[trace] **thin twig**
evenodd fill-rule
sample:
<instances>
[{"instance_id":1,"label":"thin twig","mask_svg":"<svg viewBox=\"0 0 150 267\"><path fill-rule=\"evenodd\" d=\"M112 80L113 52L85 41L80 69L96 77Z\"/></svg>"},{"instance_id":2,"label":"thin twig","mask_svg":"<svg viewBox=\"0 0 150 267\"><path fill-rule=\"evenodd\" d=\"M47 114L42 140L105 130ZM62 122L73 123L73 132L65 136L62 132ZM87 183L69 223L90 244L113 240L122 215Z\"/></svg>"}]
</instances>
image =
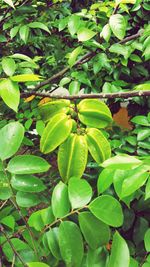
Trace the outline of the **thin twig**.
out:
<instances>
[{"instance_id":1,"label":"thin twig","mask_svg":"<svg viewBox=\"0 0 150 267\"><path fill-rule=\"evenodd\" d=\"M36 92L34 91L21 93L21 97L24 98L29 97L27 96L33 95L41 97L47 97L57 99L67 99L71 100L80 99L111 99L120 98L124 99L136 97L136 96L141 97L146 96L150 96L150 90L144 91L138 91L134 90L134 91L121 92L113 93L103 93L91 94L73 95L65 96L67 95L56 95L49 93Z\"/></svg>"},{"instance_id":2,"label":"thin twig","mask_svg":"<svg viewBox=\"0 0 150 267\"><path fill-rule=\"evenodd\" d=\"M4 230L3 226L1 224L0 226L0 230L5 237L7 241L11 247L14 253L18 258L24 267L28 266L26 264L23 260L20 255L17 251L13 245L11 241Z\"/></svg>"}]
</instances>

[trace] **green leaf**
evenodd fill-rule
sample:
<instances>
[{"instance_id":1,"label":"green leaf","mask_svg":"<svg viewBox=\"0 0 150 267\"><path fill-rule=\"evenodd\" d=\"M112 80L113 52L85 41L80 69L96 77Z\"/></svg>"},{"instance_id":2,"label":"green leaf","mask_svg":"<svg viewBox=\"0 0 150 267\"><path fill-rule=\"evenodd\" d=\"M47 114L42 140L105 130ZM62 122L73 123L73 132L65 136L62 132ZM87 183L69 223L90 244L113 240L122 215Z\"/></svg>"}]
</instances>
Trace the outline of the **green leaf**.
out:
<instances>
[{"instance_id":1,"label":"green leaf","mask_svg":"<svg viewBox=\"0 0 150 267\"><path fill-rule=\"evenodd\" d=\"M82 47L80 46L76 48L69 54L69 56L68 63L71 68L75 63L78 56L82 51Z\"/></svg>"},{"instance_id":2,"label":"green leaf","mask_svg":"<svg viewBox=\"0 0 150 267\"><path fill-rule=\"evenodd\" d=\"M127 46L116 43L116 44L111 45L109 49L109 50L111 53L115 53L121 55L123 55L125 59L128 59L130 55L131 51L130 50Z\"/></svg>"},{"instance_id":3,"label":"green leaf","mask_svg":"<svg viewBox=\"0 0 150 267\"><path fill-rule=\"evenodd\" d=\"M12 173L17 174L29 174L45 172L50 168L50 166L47 161L40 157L31 155L18 155L10 160L7 167L7 170Z\"/></svg>"},{"instance_id":4,"label":"green leaf","mask_svg":"<svg viewBox=\"0 0 150 267\"><path fill-rule=\"evenodd\" d=\"M29 23L28 26L31 28L36 29L37 28L45 31L49 33L50 33L50 32L47 26L44 24L40 22L31 22L33 23Z\"/></svg>"},{"instance_id":5,"label":"green leaf","mask_svg":"<svg viewBox=\"0 0 150 267\"><path fill-rule=\"evenodd\" d=\"M15 220L13 216L12 215L8 215L10 216L7 216L0 220L1 224L2 224L8 227L14 231L15 224Z\"/></svg>"},{"instance_id":6,"label":"green leaf","mask_svg":"<svg viewBox=\"0 0 150 267\"><path fill-rule=\"evenodd\" d=\"M94 37L96 34L95 32L87 28L80 28L77 33L78 39L78 40L82 42L87 41Z\"/></svg>"},{"instance_id":7,"label":"green leaf","mask_svg":"<svg viewBox=\"0 0 150 267\"><path fill-rule=\"evenodd\" d=\"M120 14L115 14L111 16L109 20L109 24L112 31L115 36L120 40L121 40L125 37L127 25L126 21L124 16Z\"/></svg>"},{"instance_id":8,"label":"green leaf","mask_svg":"<svg viewBox=\"0 0 150 267\"><path fill-rule=\"evenodd\" d=\"M9 57L22 60L29 62L35 62L28 56L23 54L17 53L14 54L10 56Z\"/></svg>"},{"instance_id":9,"label":"green leaf","mask_svg":"<svg viewBox=\"0 0 150 267\"><path fill-rule=\"evenodd\" d=\"M34 74L21 74L23 75L18 75L12 76L10 77L12 81L19 82L31 82L34 81L32 82L36 81L40 81L41 80L41 76Z\"/></svg>"},{"instance_id":10,"label":"green leaf","mask_svg":"<svg viewBox=\"0 0 150 267\"><path fill-rule=\"evenodd\" d=\"M10 198L12 194L12 191L9 184L8 179L5 174L4 172L0 171L0 200L6 200Z\"/></svg>"},{"instance_id":11,"label":"green leaf","mask_svg":"<svg viewBox=\"0 0 150 267\"><path fill-rule=\"evenodd\" d=\"M46 188L42 181L38 178L34 176L30 175L13 175L11 180L11 184L13 188L19 191L26 192L40 192L45 190Z\"/></svg>"},{"instance_id":12,"label":"green leaf","mask_svg":"<svg viewBox=\"0 0 150 267\"><path fill-rule=\"evenodd\" d=\"M12 58L4 57L2 60L2 67L4 71L6 74L6 75L11 76L13 75L16 69L16 65L14 60Z\"/></svg>"},{"instance_id":13,"label":"green leaf","mask_svg":"<svg viewBox=\"0 0 150 267\"><path fill-rule=\"evenodd\" d=\"M54 257L58 259L58 260L62 258L61 257L59 246L59 228L57 227L55 227L51 229L46 233L46 237L48 245L49 248Z\"/></svg>"},{"instance_id":14,"label":"green leaf","mask_svg":"<svg viewBox=\"0 0 150 267\"><path fill-rule=\"evenodd\" d=\"M109 242L110 236L110 231L108 225L102 222L94 216L89 212L83 212L78 215L79 220L79 224L84 237L89 246L94 250L100 246L104 246L105 245Z\"/></svg>"},{"instance_id":15,"label":"green leaf","mask_svg":"<svg viewBox=\"0 0 150 267\"><path fill-rule=\"evenodd\" d=\"M70 204L68 196L68 189L66 185L62 182L60 181L55 187L52 194L52 207L53 213L56 218L60 218L64 216L69 213L70 209Z\"/></svg>"},{"instance_id":16,"label":"green leaf","mask_svg":"<svg viewBox=\"0 0 150 267\"><path fill-rule=\"evenodd\" d=\"M123 223L123 214L121 204L116 199L111 196L107 195L103 195L103 196L98 197L91 202L89 206L90 211L94 214L93 215L97 217L98 219L107 224L114 227L118 227L122 225Z\"/></svg>"},{"instance_id":17,"label":"green leaf","mask_svg":"<svg viewBox=\"0 0 150 267\"><path fill-rule=\"evenodd\" d=\"M80 83L77 81L72 81L69 85L69 92L71 95L75 95L79 93L80 87Z\"/></svg>"},{"instance_id":18,"label":"green leaf","mask_svg":"<svg viewBox=\"0 0 150 267\"><path fill-rule=\"evenodd\" d=\"M125 154L119 154L121 155L117 155L109 159L108 159L101 164L102 167L104 168L108 167L112 169L112 170L119 169L127 170L128 169L133 169L138 166L142 164L142 161L141 161L135 157L134 156L130 156Z\"/></svg>"},{"instance_id":19,"label":"green leaf","mask_svg":"<svg viewBox=\"0 0 150 267\"><path fill-rule=\"evenodd\" d=\"M92 197L92 189L88 182L87 181L83 179L80 179L73 177L70 179L69 180L68 187L69 199L71 203L72 209L74 209L78 208L83 207L90 202L90 201Z\"/></svg>"},{"instance_id":20,"label":"green leaf","mask_svg":"<svg viewBox=\"0 0 150 267\"><path fill-rule=\"evenodd\" d=\"M26 25L24 25L20 27L19 32L20 37L24 42L26 44L28 40L29 32L29 27Z\"/></svg>"},{"instance_id":21,"label":"green leaf","mask_svg":"<svg viewBox=\"0 0 150 267\"><path fill-rule=\"evenodd\" d=\"M78 226L74 223L70 221L64 221L66 222L61 222L59 229L59 244L61 255L67 266L73 266L80 267L82 260L84 251L83 244L82 236Z\"/></svg>"},{"instance_id":22,"label":"green leaf","mask_svg":"<svg viewBox=\"0 0 150 267\"><path fill-rule=\"evenodd\" d=\"M130 261L129 250L127 245L125 241L120 235L118 232L116 232L113 237L113 240L111 252L109 263L108 267L129 267Z\"/></svg>"},{"instance_id":23,"label":"green leaf","mask_svg":"<svg viewBox=\"0 0 150 267\"><path fill-rule=\"evenodd\" d=\"M150 122L149 122L147 117L146 116L138 115L140 116L135 116L135 117L131 119L131 123L132 122L139 125L146 126L150 126Z\"/></svg>"},{"instance_id":24,"label":"green leaf","mask_svg":"<svg viewBox=\"0 0 150 267\"><path fill-rule=\"evenodd\" d=\"M69 19L68 24L68 29L71 35L73 36L78 30L80 26L80 17L76 15L72 15Z\"/></svg>"},{"instance_id":25,"label":"green leaf","mask_svg":"<svg viewBox=\"0 0 150 267\"><path fill-rule=\"evenodd\" d=\"M111 36L111 29L109 24L106 24L103 28L100 34L100 37L103 37L106 42L109 42L109 40Z\"/></svg>"},{"instance_id":26,"label":"green leaf","mask_svg":"<svg viewBox=\"0 0 150 267\"><path fill-rule=\"evenodd\" d=\"M16 197L16 201L19 206L22 207L28 208L38 205L41 201L38 195L32 193L28 193L19 191L18 193L17 191Z\"/></svg>"},{"instance_id":27,"label":"green leaf","mask_svg":"<svg viewBox=\"0 0 150 267\"><path fill-rule=\"evenodd\" d=\"M41 262L30 262L26 264L28 265L26 266L31 267L49 267L51 266Z\"/></svg>"},{"instance_id":28,"label":"green leaf","mask_svg":"<svg viewBox=\"0 0 150 267\"><path fill-rule=\"evenodd\" d=\"M144 185L149 175L149 173L147 172L149 168L149 166L140 166L132 170L127 172L127 176L126 178L123 182L122 187L121 197L123 198L130 195L142 186Z\"/></svg>"},{"instance_id":29,"label":"green leaf","mask_svg":"<svg viewBox=\"0 0 150 267\"><path fill-rule=\"evenodd\" d=\"M0 131L0 158L2 161L7 159L14 155L18 150L22 142L24 135L24 127L18 122L10 122L10 123L3 127Z\"/></svg>"},{"instance_id":30,"label":"green leaf","mask_svg":"<svg viewBox=\"0 0 150 267\"><path fill-rule=\"evenodd\" d=\"M145 234L144 238L144 242L145 246L147 252L150 252L150 229L148 229Z\"/></svg>"},{"instance_id":31,"label":"green leaf","mask_svg":"<svg viewBox=\"0 0 150 267\"><path fill-rule=\"evenodd\" d=\"M112 170L108 168L107 168L103 170L102 171L99 176L98 179L97 185L98 193L98 194L102 193L109 188L113 181L113 177L115 170Z\"/></svg>"},{"instance_id":32,"label":"green leaf","mask_svg":"<svg viewBox=\"0 0 150 267\"><path fill-rule=\"evenodd\" d=\"M15 7L12 0L3 0L3 1L13 8L15 9Z\"/></svg>"},{"instance_id":33,"label":"green leaf","mask_svg":"<svg viewBox=\"0 0 150 267\"><path fill-rule=\"evenodd\" d=\"M150 178L149 178L146 185L145 194L145 200L149 199L150 197Z\"/></svg>"},{"instance_id":34,"label":"green leaf","mask_svg":"<svg viewBox=\"0 0 150 267\"><path fill-rule=\"evenodd\" d=\"M28 223L30 227L34 227L37 231L41 231L47 224L51 224L55 219L53 214L52 209L53 208L50 207L40 210L37 211L32 213L28 220Z\"/></svg>"},{"instance_id":35,"label":"green leaf","mask_svg":"<svg viewBox=\"0 0 150 267\"><path fill-rule=\"evenodd\" d=\"M91 249L88 249L87 256L87 258L85 267L102 267L106 266L108 259L108 254L106 250L107 249L105 249L101 247L99 247L99 248L95 250Z\"/></svg>"},{"instance_id":36,"label":"green leaf","mask_svg":"<svg viewBox=\"0 0 150 267\"><path fill-rule=\"evenodd\" d=\"M17 112L20 99L20 93L19 88L17 83L13 82L9 79L5 79L0 82L0 95L3 100L7 106L14 110L16 112Z\"/></svg>"},{"instance_id":37,"label":"green leaf","mask_svg":"<svg viewBox=\"0 0 150 267\"><path fill-rule=\"evenodd\" d=\"M20 24L19 26L14 26L16 27L11 28L10 32L10 36L12 40L17 34L20 28Z\"/></svg>"}]
</instances>

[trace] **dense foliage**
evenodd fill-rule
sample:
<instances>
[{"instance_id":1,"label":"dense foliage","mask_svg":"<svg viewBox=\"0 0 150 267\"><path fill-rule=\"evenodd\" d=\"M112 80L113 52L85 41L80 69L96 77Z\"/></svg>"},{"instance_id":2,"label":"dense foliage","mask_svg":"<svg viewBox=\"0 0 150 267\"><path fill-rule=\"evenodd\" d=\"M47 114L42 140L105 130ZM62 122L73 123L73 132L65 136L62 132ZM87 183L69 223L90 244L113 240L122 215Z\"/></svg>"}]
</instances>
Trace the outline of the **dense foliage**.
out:
<instances>
[{"instance_id":1,"label":"dense foliage","mask_svg":"<svg viewBox=\"0 0 150 267\"><path fill-rule=\"evenodd\" d=\"M150 29L148 22L150 7L148 0L128 0L100 1L86 0L21 1L4 0L0 2L0 26L1 30L0 39L1 48L0 71L1 75L0 84L0 227L0 266L7 267L11 266L48 267L56 266L77 267L150 267L150 180L149 176L150 164L150 101L148 97L150 93L149 69L150 49Z\"/></svg>"}]
</instances>

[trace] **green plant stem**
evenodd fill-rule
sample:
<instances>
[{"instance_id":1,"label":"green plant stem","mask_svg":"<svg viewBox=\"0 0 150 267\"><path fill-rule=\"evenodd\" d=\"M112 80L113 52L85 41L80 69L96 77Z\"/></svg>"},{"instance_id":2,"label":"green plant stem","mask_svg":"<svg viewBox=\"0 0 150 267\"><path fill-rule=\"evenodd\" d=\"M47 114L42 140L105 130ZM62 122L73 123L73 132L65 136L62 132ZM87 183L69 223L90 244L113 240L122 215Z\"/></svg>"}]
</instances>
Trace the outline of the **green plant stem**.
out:
<instances>
[{"instance_id":1,"label":"green plant stem","mask_svg":"<svg viewBox=\"0 0 150 267\"><path fill-rule=\"evenodd\" d=\"M5 232L3 227L4 226L0 225L0 230L4 236L11 247L14 253L18 258L22 264L22 265L26 267L27 266L25 262L23 260L20 255L16 250L11 241Z\"/></svg>"},{"instance_id":2,"label":"green plant stem","mask_svg":"<svg viewBox=\"0 0 150 267\"><path fill-rule=\"evenodd\" d=\"M85 206L75 210L73 210L69 213L62 217L57 219L50 224L45 227L42 232L43 233L44 232L53 226L57 223L60 222L70 216L77 213L77 214L82 210L88 208L88 205Z\"/></svg>"},{"instance_id":3,"label":"green plant stem","mask_svg":"<svg viewBox=\"0 0 150 267\"><path fill-rule=\"evenodd\" d=\"M144 91L138 91L134 90L134 91L121 92L113 93L102 93L92 94L74 95L68 95L70 96L62 95L54 95L50 93L45 93L32 91L30 92L25 92L21 94L21 97L27 97L33 95L41 97L48 97L56 99L66 99L70 100L81 99L111 99L120 98L124 99L136 97L136 96L141 97L146 96L150 96L150 90Z\"/></svg>"}]
</instances>

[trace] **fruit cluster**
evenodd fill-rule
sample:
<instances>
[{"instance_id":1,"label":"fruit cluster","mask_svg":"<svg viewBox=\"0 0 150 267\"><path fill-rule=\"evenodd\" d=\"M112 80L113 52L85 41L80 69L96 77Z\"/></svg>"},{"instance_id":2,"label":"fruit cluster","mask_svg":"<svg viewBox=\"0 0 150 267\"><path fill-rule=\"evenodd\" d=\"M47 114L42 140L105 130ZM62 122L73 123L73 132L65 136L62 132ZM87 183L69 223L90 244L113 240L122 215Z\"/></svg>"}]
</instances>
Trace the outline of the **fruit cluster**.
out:
<instances>
[{"instance_id":1,"label":"fruit cluster","mask_svg":"<svg viewBox=\"0 0 150 267\"><path fill-rule=\"evenodd\" d=\"M67 182L69 178L74 176L80 179L86 167L88 152L89 151L94 160L99 164L105 160L110 157L111 153L110 145L108 141L100 129L100 128L104 128L110 124L112 120L111 112L105 103L97 99L87 99L80 101L78 105L73 104L68 100L53 100L45 104L40 107L40 113L43 120L47 124L43 132L40 142L40 148L42 153L47 154L59 147L58 154L58 168L61 176L64 181Z\"/></svg>"}]
</instances>

